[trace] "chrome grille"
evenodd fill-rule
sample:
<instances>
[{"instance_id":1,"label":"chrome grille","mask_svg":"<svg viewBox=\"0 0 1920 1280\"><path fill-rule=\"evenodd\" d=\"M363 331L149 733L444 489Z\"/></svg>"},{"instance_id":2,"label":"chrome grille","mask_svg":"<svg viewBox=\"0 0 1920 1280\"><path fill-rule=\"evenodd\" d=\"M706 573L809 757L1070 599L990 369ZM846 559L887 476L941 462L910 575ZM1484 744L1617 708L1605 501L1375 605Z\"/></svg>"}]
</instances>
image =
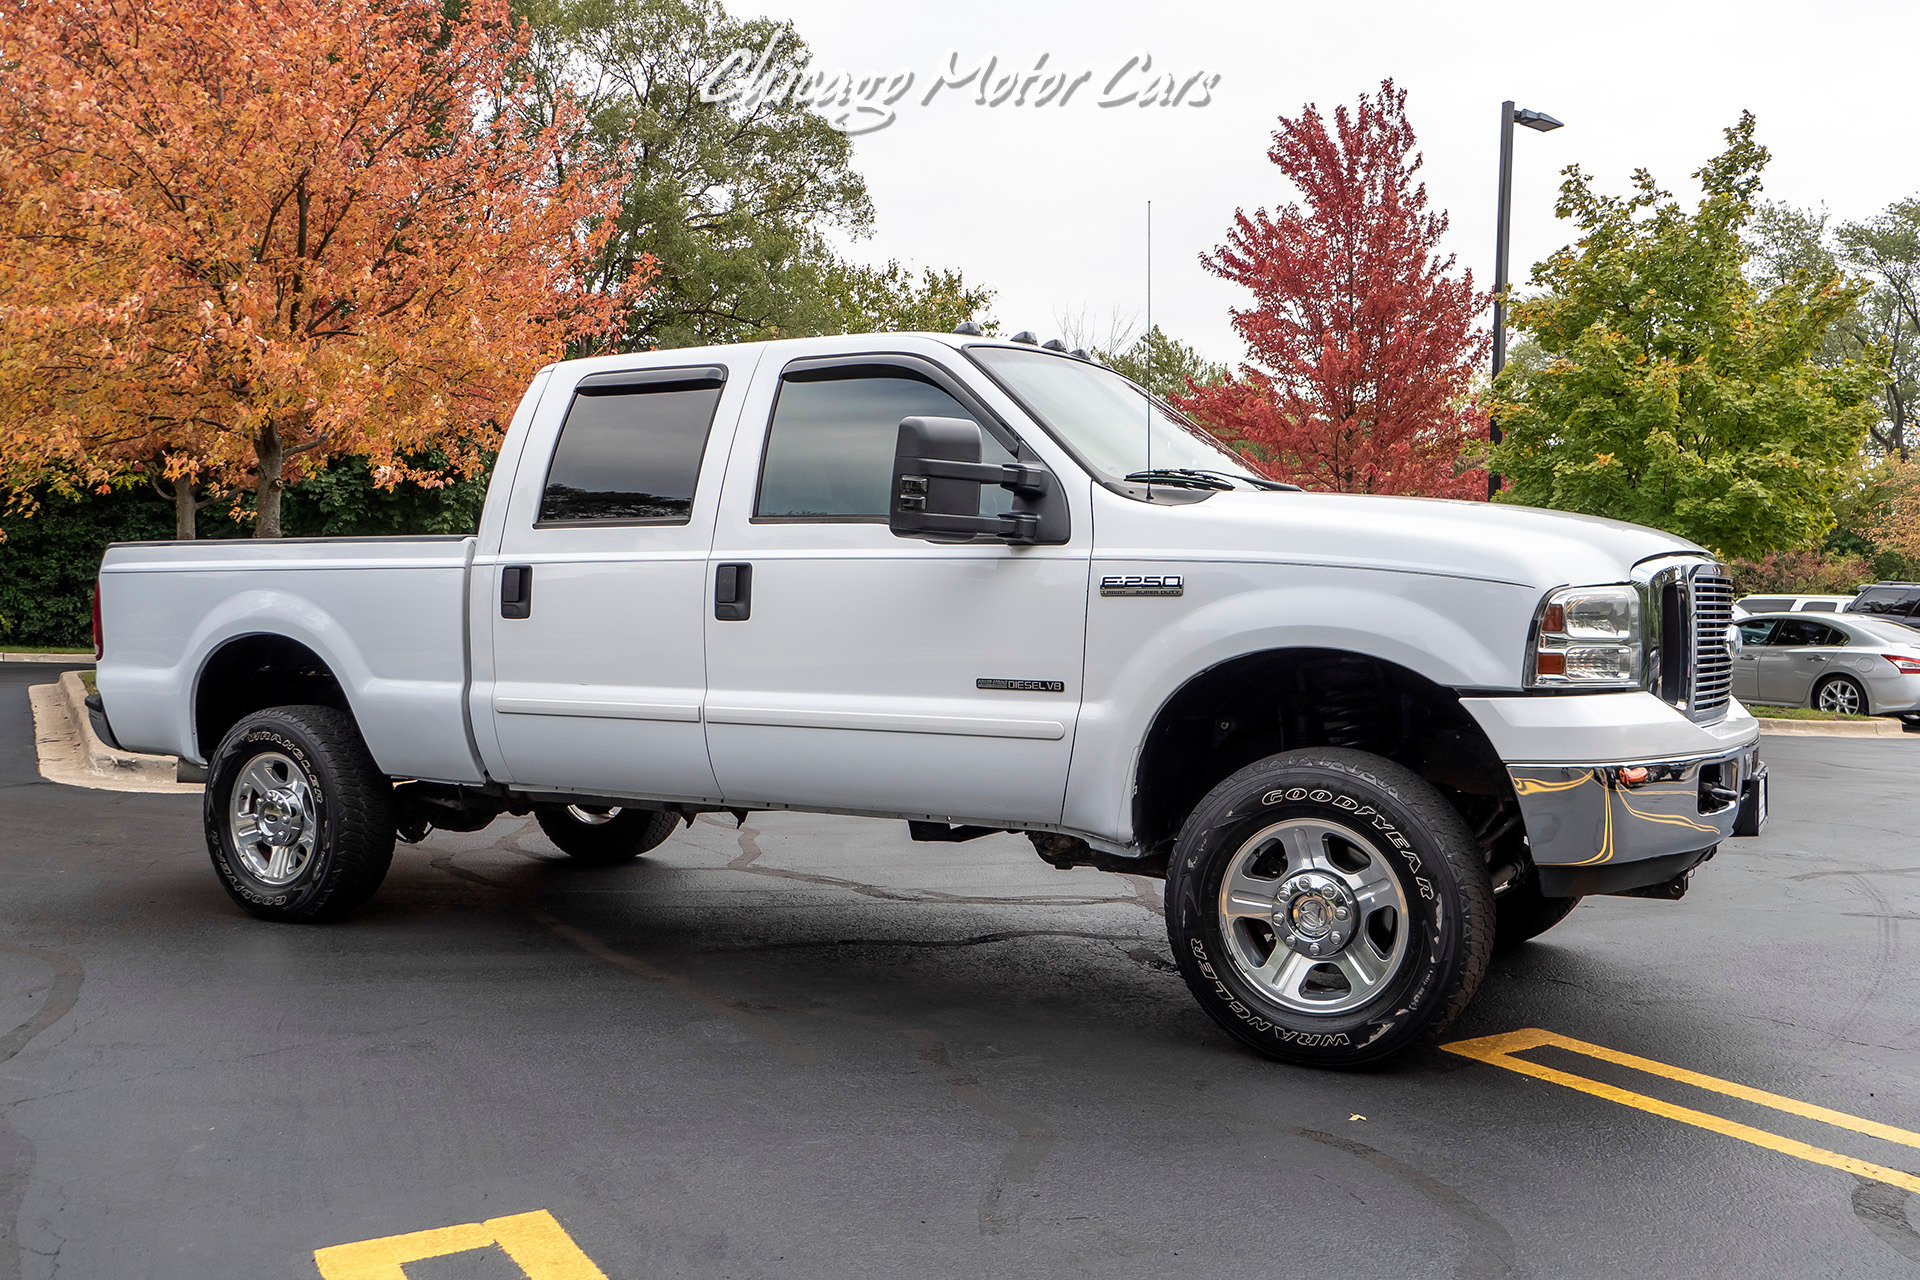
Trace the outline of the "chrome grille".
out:
<instances>
[{"instance_id":1,"label":"chrome grille","mask_svg":"<svg viewBox=\"0 0 1920 1280\"><path fill-rule=\"evenodd\" d=\"M1732 622L1733 587L1731 581L1720 573L1718 565L1704 565L1695 570L1689 579L1687 597L1693 616L1693 659L1687 711L1694 720L1718 719L1730 700L1732 661L1726 634Z\"/></svg>"}]
</instances>

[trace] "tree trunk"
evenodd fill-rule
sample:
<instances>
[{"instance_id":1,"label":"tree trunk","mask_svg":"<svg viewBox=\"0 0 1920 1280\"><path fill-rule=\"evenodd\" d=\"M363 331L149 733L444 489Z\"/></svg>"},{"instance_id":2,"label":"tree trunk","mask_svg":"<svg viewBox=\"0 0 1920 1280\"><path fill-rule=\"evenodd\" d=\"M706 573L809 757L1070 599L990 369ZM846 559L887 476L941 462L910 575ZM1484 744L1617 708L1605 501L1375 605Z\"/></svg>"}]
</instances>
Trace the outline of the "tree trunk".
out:
<instances>
[{"instance_id":1,"label":"tree trunk","mask_svg":"<svg viewBox=\"0 0 1920 1280\"><path fill-rule=\"evenodd\" d=\"M269 422L256 438L255 445L258 464L256 496L256 538L277 538L281 536L281 501L285 486L283 475L286 460L283 442L274 424Z\"/></svg>"},{"instance_id":2,"label":"tree trunk","mask_svg":"<svg viewBox=\"0 0 1920 1280\"><path fill-rule=\"evenodd\" d=\"M190 476L183 475L173 480L173 494L176 522L176 540L193 540L197 537L196 524L196 513L200 505L195 498L193 481Z\"/></svg>"}]
</instances>

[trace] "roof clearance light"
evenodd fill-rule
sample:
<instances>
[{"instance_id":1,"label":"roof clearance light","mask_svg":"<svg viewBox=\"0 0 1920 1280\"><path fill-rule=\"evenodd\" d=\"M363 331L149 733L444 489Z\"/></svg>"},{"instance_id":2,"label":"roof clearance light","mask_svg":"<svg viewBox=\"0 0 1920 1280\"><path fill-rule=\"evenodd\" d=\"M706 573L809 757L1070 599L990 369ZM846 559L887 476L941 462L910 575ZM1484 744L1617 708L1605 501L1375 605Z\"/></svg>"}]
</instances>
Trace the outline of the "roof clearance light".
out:
<instances>
[{"instance_id":1,"label":"roof clearance light","mask_svg":"<svg viewBox=\"0 0 1920 1280\"><path fill-rule=\"evenodd\" d=\"M1011 342L1029 345L1038 345L1038 339L1032 331L1022 330L1011 337Z\"/></svg>"}]
</instances>

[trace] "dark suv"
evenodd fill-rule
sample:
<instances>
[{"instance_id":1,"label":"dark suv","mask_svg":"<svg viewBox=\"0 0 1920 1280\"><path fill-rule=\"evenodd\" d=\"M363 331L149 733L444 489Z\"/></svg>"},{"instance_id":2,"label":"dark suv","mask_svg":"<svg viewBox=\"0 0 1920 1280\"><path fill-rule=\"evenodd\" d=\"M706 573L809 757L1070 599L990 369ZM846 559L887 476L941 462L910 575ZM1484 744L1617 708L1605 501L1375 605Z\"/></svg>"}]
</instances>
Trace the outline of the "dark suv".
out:
<instances>
[{"instance_id":1,"label":"dark suv","mask_svg":"<svg viewBox=\"0 0 1920 1280\"><path fill-rule=\"evenodd\" d=\"M1851 603L1843 611L1880 617L1920 629L1920 583L1904 582L1883 582L1862 589Z\"/></svg>"}]
</instances>

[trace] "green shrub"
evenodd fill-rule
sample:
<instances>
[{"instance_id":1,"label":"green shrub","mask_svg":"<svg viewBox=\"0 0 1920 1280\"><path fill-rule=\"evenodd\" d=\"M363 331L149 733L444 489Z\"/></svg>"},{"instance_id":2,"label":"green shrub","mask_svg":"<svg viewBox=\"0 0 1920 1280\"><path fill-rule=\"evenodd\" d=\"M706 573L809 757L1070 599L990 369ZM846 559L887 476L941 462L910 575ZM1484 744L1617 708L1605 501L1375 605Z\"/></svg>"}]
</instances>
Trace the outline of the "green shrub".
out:
<instances>
[{"instance_id":1,"label":"green shrub","mask_svg":"<svg viewBox=\"0 0 1920 1280\"><path fill-rule=\"evenodd\" d=\"M1750 594L1853 595L1861 584L1876 580L1875 565L1864 557L1832 554L1811 550L1771 553L1758 560L1736 560L1728 564L1737 597Z\"/></svg>"},{"instance_id":2,"label":"green shrub","mask_svg":"<svg viewBox=\"0 0 1920 1280\"><path fill-rule=\"evenodd\" d=\"M0 644L87 646L91 635L91 592L102 555L111 542L172 539L175 528L172 502L145 485L74 498L42 493L36 514L0 516ZM290 486L283 502L283 532L289 537L461 534L476 532L489 472L433 489L406 483L384 491L375 487L364 459L347 458ZM236 519L233 507L223 500L202 508L195 523L199 538L245 538L253 533L248 501Z\"/></svg>"}]
</instances>

